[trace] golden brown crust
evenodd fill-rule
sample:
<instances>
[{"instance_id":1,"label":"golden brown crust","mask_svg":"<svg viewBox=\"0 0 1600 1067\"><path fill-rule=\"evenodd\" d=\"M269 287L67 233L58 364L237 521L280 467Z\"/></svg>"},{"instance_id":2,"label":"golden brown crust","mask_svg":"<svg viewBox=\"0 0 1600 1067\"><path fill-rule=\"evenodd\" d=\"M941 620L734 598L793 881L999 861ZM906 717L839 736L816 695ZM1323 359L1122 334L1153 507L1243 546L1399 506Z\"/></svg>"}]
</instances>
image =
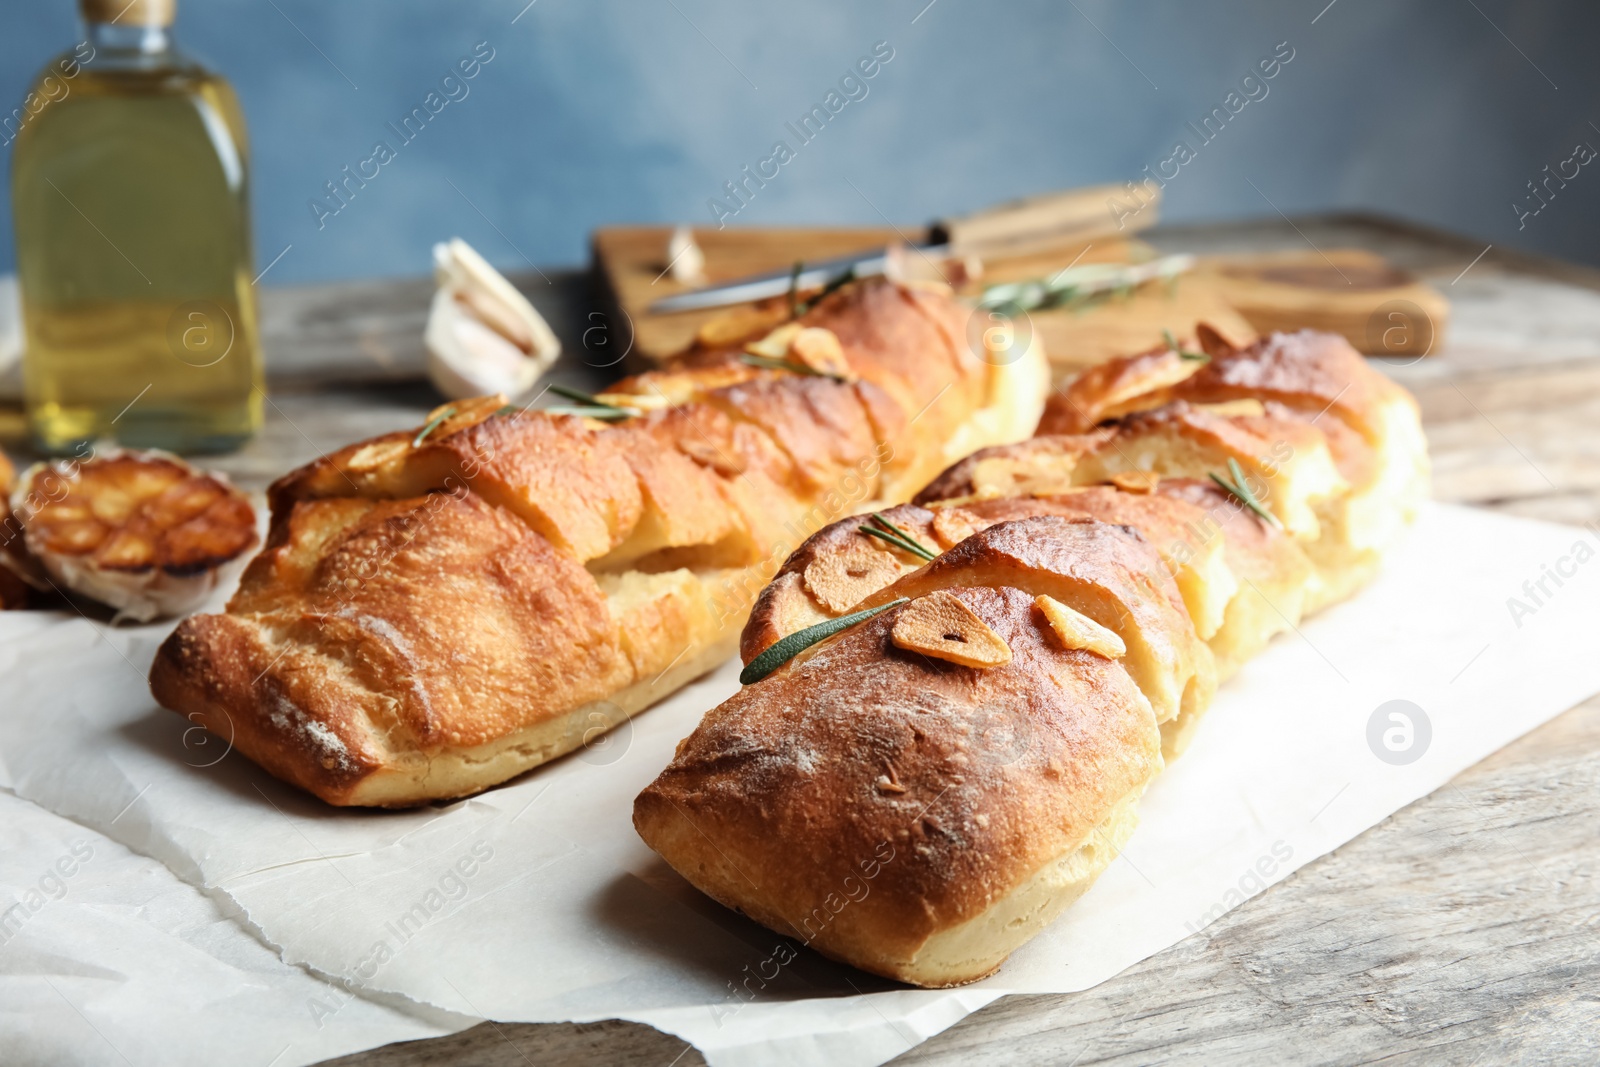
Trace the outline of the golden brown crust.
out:
<instances>
[{"instance_id":1,"label":"golden brown crust","mask_svg":"<svg viewBox=\"0 0 1600 1067\"><path fill-rule=\"evenodd\" d=\"M198 691L206 714L229 713L238 748L282 777L338 803L364 775L391 762L448 746L469 748L561 709L605 696L633 680L604 599L584 568L507 512L468 494L437 494L406 501L311 500L294 507L284 541L254 559L227 616L196 616L184 621L158 652L151 685L159 702L182 707ZM299 753L301 764L290 777L282 768ZM313 760L304 758L316 740L323 750Z\"/></svg>"},{"instance_id":2,"label":"golden brown crust","mask_svg":"<svg viewBox=\"0 0 1600 1067\"><path fill-rule=\"evenodd\" d=\"M861 601L864 609L904 596L923 596L937 589L976 586L1013 586L1036 596L1049 595L1120 635L1129 652L1123 663L1144 694L1161 723L1182 721L1185 726L1207 707L1216 682L1211 651L1199 640L1178 588L1155 550L1136 529L1094 520L1045 515L997 523L969 537L932 562Z\"/></svg>"},{"instance_id":3,"label":"golden brown crust","mask_svg":"<svg viewBox=\"0 0 1600 1067\"><path fill-rule=\"evenodd\" d=\"M1218 352L1174 391L1175 397L1202 404L1248 396L1265 402L1275 401L1313 418L1325 412L1345 422L1375 444L1382 431L1378 413L1385 404L1409 394L1369 366L1363 356L1338 334L1304 330L1294 333L1275 333L1245 348Z\"/></svg>"},{"instance_id":4,"label":"golden brown crust","mask_svg":"<svg viewBox=\"0 0 1600 1067\"><path fill-rule=\"evenodd\" d=\"M1040 434L1085 434L1103 422L1156 403L1155 397L1169 397L1173 387L1200 369L1201 361L1184 358L1170 347L1163 347L1133 356L1111 360L1085 370L1047 402L1047 417L1041 421Z\"/></svg>"},{"instance_id":5,"label":"golden brown crust","mask_svg":"<svg viewBox=\"0 0 1600 1067\"><path fill-rule=\"evenodd\" d=\"M1374 450L1383 444L1387 410L1396 403L1417 410L1408 393L1378 372L1339 335L1306 330L1295 333L1275 333L1243 348L1234 348L1215 334L1202 331L1208 360L1186 360L1166 348L1115 360L1085 372L1048 401L1037 432L1041 435L1085 433L1109 419L1171 406L1175 400L1204 407L1242 400L1260 401L1269 417L1279 421L1302 421L1320 429L1341 473L1352 486L1366 485L1376 472Z\"/></svg>"},{"instance_id":6,"label":"golden brown crust","mask_svg":"<svg viewBox=\"0 0 1600 1067\"><path fill-rule=\"evenodd\" d=\"M989 669L965 668L895 648L890 639L900 608L852 629L794 667L742 691L709 714L662 774L636 800L633 819L642 837L703 891L827 955L896 978L934 933L976 916L1051 858L1084 842L1119 800L1140 789L1160 765L1158 733L1150 711L1119 662L1061 646L1026 592L1004 587L956 589L954 594L1006 640L1012 662Z\"/></svg>"},{"instance_id":7,"label":"golden brown crust","mask_svg":"<svg viewBox=\"0 0 1600 1067\"><path fill-rule=\"evenodd\" d=\"M777 640L809 624L846 613L869 596L921 565L922 559L861 531L864 520L852 517L825 527L796 550L758 599L742 637L741 656L746 663ZM1177 570L1173 554L1199 555L1204 547L1187 544L1206 519L1204 511L1172 494L1132 494L1107 486L1091 486L1043 496L1001 497L930 509L911 504L889 509L880 514L929 549L940 553L997 523L1048 515L1070 518L1091 518L1134 528L1162 555L1169 572ZM816 589L815 574L853 570L861 576L860 595L848 601L831 602Z\"/></svg>"},{"instance_id":8,"label":"golden brown crust","mask_svg":"<svg viewBox=\"0 0 1600 1067\"><path fill-rule=\"evenodd\" d=\"M1145 354L1079 380L1070 421L1057 401L1053 435L974 453L884 518L937 554L927 563L861 532L861 519L838 521L806 541L762 594L742 639L745 660L806 625L862 608L906 603L810 647L712 712L635 804L635 825L645 840L700 889L785 934L867 970L926 986L981 979L1092 882L1130 831L1132 807L1149 776L1185 747L1217 681L1310 611L1370 577L1383 515L1403 526L1427 469L1414 403L1332 339L1278 335L1240 353L1203 333L1211 364L1179 368L1172 353ZM1035 665L1046 608L1065 629L1044 646L1081 657L1020 678L1000 703L1011 734L1031 737L1069 723L1090 733L1049 766L1106 760L1104 776L1039 774L1022 759L997 774L970 754L971 710L991 678L1008 682ZM982 619L983 631L952 612L923 607L929 623L898 647L886 637L919 606L955 594ZM889 816L906 797L937 812L947 790L965 805L957 817L897 829ZM1014 659L975 657L983 668L951 666L946 641L988 646L990 632L1003 637ZM1281 524L1246 507L1247 496L1284 518ZM1048 702L1063 691L1071 695L1059 721ZM1244 484L1232 492L1209 475Z\"/></svg>"},{"instance_id":9,"label":"golden brown crust","mask_svg":"<svg viewBox=\"0 0 1600 1067\"><path fill-rule=\"evenodd\" d=\"M272 516L267 548L251 566L225 618L189 620L163 648L151 676L158 700L217 726L248 721L234 747L333 803L411 804L478 791L576 746L571 717L593 713L611 725L727 654L759 589L797 542L837 518L878 499L903 499L946 441L977 422L1023 433L1037 417L1020 408L994 411L988 399L996 372L969 354L950 325L965 316L955 303L873 280L831 294L799 320L818 353L843 362L843 379L751 366L737 348L703 344L677 365L617 382L602 400L640 413L617 422L502 408L501 397L445 404L421 427L350 445L283 477L269 491ZM337 738L349 761L326 769L313 738ZM208 665L212 659L246 665L235 672ZM726 335L730 343L751 339L743 328Z\"/></svg>"},{"instance_id":10,"label":"golden brown crust","mask_svg":"<svg viewBox=\"0 0 1600 1067\"><path fill-rule=\"evenodd\" d=\"M1115 437L1115 430L1099 429L1083 435L1059 434L1041 435L1025 441L980 450L951 466L913 497L917 504L1023 495L1035 492L1052 492L1071 485L1074 472L1081 458L1107 447Z\"/></svg>"}]
</instances>

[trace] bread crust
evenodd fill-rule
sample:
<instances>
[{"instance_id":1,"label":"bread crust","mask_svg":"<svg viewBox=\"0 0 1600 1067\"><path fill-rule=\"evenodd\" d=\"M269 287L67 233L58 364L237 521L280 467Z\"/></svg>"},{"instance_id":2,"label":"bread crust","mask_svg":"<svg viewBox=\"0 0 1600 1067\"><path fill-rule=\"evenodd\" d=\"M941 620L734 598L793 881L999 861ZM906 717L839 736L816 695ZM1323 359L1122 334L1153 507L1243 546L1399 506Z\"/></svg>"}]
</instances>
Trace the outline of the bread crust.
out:
<instances>
[{"instance_id":1,"label":"bread crust","mask_svg":"<svg viewBox=\"0 0 1600 1067\"><path fill-rule=\"evenodd\" d=\"M1158 730L1151 709L1118 661L1060 646L1022 589L954 588L952 593L1005 638L1014 656L1009 664L988 670L956 666L895 648L889 637L901 608L880 615L714 709L635 804L634 823L643 838L704 892L803 943L875 973L939 986L953 979L941 960L917 959L930 937L977 917L1046 863L1082 846L1121 801L1141 790L1161 764Z\"/></svg>"},{"instance_id":2,"label":"bread crust","mask_svg":"<svg viewBox=\"0 0 1600 1067\"><path fill-rule=\"evenodd\" d=\"M806 625L875 606L889 610L808 647L710 713L634 807L642 837L697 887L779 931L861 968L922 986L941 986L981 979L1085 890L1131 834L1137 799L1157 768L1186 748L1217 684L1281 631L1370 578L1384 543L1381 519L1403 528L1426 482L1426 453L1412 400L1331 337L1279 334L1238 352L1202 332L1211 361L1181 366L1176 352L1147 353L1089 372L1051 405L1053 434L973 453L883 519L936 555L930 562L863 532L861 519L838 521L804 542L758 599L742 641L746 661ZM959 715L931 715L917 703L943 700L953 679L961 699L1007 680L1012 731L1048 739L1067 722L1090 732L1059 758L1106 762L1103 769L1056 778L1007 764L1001 787L974 786L964 757L956 770L929 757L961 749L972 729ZM859 900L838 898L853 859L875 839L893 841L887 803L864 789L874 758L889 761L871 788L899 799L909 747L918 797L959 788L966 807L936 843L913 826L904 880L881 873ZM953 592L1007 642L1014 662L982 669L911 654L884 641L898 616ZM1042 607L1075 612L1116 635L1038 672ZM987 833L996 823L1037 833L1028 843ZM919 715L899 748L881 736L912 716ZM1138 737L1108 728L1150 715ZM932 630L927 649L962 638Z\"/></svg>"},{"instance_id":3,"label":"bread crust","mask_svg":"<svg viewBox=\"0 0 1600 1067\"><path fill-rule=\"evenodd\" d=\"M480 791L583 744L732 653L755 595L798 542L843 514L904 499L945 455L944 443L979 425L979 446L1030 432L1043 402L996 383L1034 371L989 366L971 354L952 325L967 313L951 299L876 280L845 287L805 314L800 325L838 338L845 371L835 378L751 366L734 347L699 347L675 366L620 381L603 394L604 402L640 412L619 422L503 409L500 397L444 405L421 427L352 444L284 476L269 489L270 534L224 615L187 619L159 650L150 679L158 702L207 726L273 773L335 804L409 805Z\"/></svg>"}]
</instances>

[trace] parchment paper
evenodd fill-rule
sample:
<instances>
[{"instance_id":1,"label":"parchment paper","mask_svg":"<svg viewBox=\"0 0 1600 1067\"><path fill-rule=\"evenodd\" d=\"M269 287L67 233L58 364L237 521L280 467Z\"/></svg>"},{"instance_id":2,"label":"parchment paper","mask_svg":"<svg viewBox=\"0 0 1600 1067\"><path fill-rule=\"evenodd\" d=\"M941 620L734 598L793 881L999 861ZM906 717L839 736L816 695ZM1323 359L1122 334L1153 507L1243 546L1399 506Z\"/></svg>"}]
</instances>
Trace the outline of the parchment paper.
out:
<instances>
[{"instance_id":1,"label":"parchment paper","mask_svg":"<svg viewBox=\"0 0 1600 1067\"><path fill-rule=\"evenodd\" d=\"M143 675L166 628L110 630L78 618L0 616L0 667L6 707L0 718L0 785L164 864L186 883L206 889L289 965L317 972L332 990L405 998L436 1033L469 1016L507 1021L639 1020L684 1037L716 1064L880 1064L1005 993L1083 991L1198 929L1599 688L1600 538L1592 531L1432 505L1373 587L1282 637L1221 691L1192 748L1150 787L1128 850L1056 926L1017 953L994 978L959 991L912 991L802 952L768 981L777 936L700 897L646 848L630 827L631 801L703 713L737 687L732 665L694 684L588 750L469 801L404 814L337 811L274 780L149 699ZM246 1062L304 1064L329 1053L297 1037L265 1043L241 1026ZM84 1045L76 1062L116 1062ZM346 1008L316 1032L345 1026Z\"/></svg>"}]
</instances>

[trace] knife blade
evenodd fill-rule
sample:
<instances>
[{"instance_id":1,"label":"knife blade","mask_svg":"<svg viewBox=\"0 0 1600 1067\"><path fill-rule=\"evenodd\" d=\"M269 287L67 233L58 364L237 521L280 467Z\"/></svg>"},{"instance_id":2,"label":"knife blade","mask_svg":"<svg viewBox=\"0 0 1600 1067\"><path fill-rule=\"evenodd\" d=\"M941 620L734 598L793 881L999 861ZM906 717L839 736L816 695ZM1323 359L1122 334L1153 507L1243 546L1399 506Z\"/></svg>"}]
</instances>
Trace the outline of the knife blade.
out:
<instances>
[{"instance_id":1,"label":"knife blade","mask_svg":"<svg viewBox=\"0 0 1600 1067\"><path fill-rule=\"evenodd\" d=\"M732 305L785 294L793 287L803 290L820 287L847 269L854 269L857 278L883 275L887 262L887 249L870 249L851 254L804 264L797 280L792 268L751 275L738 280L664 297L652 303L647 310L654 314L676 313ZM941 257L949 254L948 244L924 244L909 246L929 257Z\"/></svg>"}]
</instances>

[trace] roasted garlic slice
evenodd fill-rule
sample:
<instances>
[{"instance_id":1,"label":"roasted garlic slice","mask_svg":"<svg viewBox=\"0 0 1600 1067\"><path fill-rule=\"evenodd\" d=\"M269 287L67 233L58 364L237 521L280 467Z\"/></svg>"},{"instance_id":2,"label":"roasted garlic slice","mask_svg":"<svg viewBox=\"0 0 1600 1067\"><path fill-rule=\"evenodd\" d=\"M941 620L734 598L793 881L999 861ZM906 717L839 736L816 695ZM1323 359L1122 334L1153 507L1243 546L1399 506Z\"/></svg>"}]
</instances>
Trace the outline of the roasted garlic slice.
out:
<instances>
[{"instance_id":1,"label":"roasted garlic slice","mask_svg":"<svg viewBox=\"0 0 1600 1067\"><path fill-rule=\"evenodd\" d=\"M1006 641L955 595L945 590L939 590L915 600L901 611L891 632L891 641L899 648L920 653L968 667L990 668L1010 663L1013 654Z\"/></svg>"},{"instance_id":2,"label":"roasted garlic slice","mask_svg":"<svg viewBox=\"0 0 1600 1067\"><path fill-rule=\"evenodd\" d=\"M192 611L241 566L258 539L255 512L246 495L219 476L200 471L167 453L116 450L82 461L38 464L26 471L11 494L11 511L21 527L27 555L56 585L116 608L121 616L142 622Z\"/></svg>"},{"instance_id":3,"label":"roasted garlic slice","mask_svg":"<svg viewBox=\"0 0 1600 1067\"><path fill-rule=\"evenodd\" d=\"M866 597L888 585L911 567L903 567L889 552L867 544L851 543L841 550L820 555L806 566L803 577L806 588L823 607L835 615L844 613Z\"/></svg>"},{"instance_id":4,"label":"roasted garlic slice","mask_svg":"<svg viewBox=\"0 0 1600 1067\"><path fill-rule=\"evenodd\" d=\"M1051 627L1066 648L1089 651L1110 659L1122 658L1126 653L1126 646L1120 636L1074 609L1046 595L1036 597L1036 603Z\"/></svg>"}]
</instances>

